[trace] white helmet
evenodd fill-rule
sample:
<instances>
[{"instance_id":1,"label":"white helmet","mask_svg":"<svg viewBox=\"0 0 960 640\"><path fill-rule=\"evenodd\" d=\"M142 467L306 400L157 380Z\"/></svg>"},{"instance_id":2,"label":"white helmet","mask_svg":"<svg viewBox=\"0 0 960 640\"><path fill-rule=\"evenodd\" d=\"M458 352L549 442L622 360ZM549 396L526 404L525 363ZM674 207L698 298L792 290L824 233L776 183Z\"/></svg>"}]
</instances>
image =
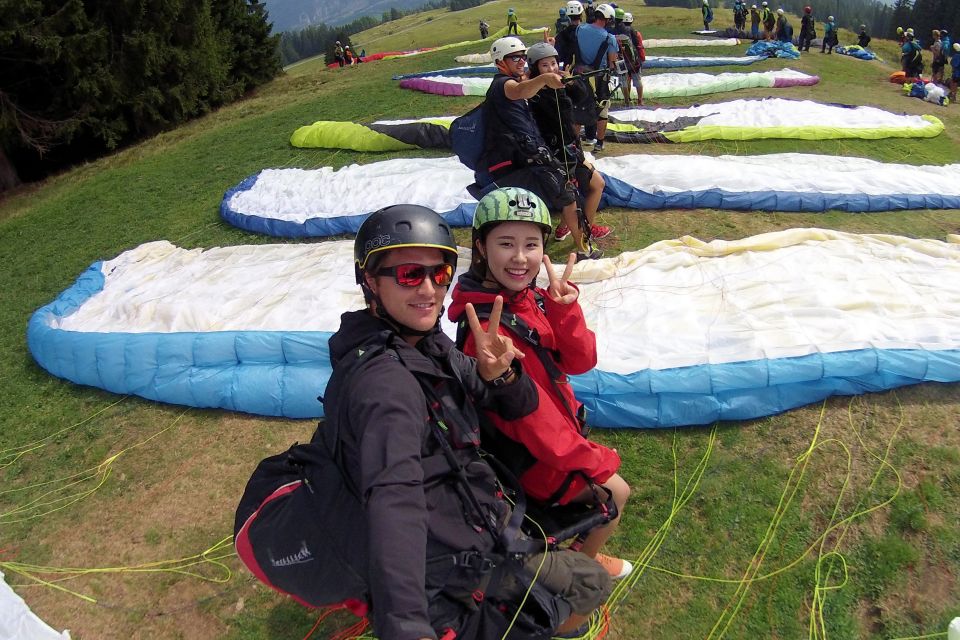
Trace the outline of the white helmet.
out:
<instances>
[{"instance_id":1,"label":"white helmet","mask_svg":"<svg viewBox=\"0 0 960 640\"><path fill-rule=\"evenodd\" d=\"M768 2L765 0L761 3L761 6L766 7L768 6Z\"/></svg>"},{"instance_id":2,"label":"white helmet","mask_svg":"<svg viewBox=\"0 0 960 640\"><path fill-rule=\"evenodd\" d=\"M828 22L833 22L835 18L833 17L835 16L828 16Z\"/></svg>"},{"instance_id":3,"label":"white helmet","mask_svg":"<svg viewBox=\"0 0 960 640\"><path fill-rule=\"evenodd\" d=\"M960 42L954 42L952 46L953 50L957 52L960 52Z\"/></svg>"},{"instance_id":4,"label":"white helmet","mask_svg":"<svg viewBox=\"0 0 960 640\"><path fill-rule=\"evenodd\" d=\"M784 15L784 10L781 8L780 7L777 11L777 14L780 15Z\"/></svg>"},{"instance_id":5,"label":"white helmet","mask_svg":"<svg viewBox=\"0 0 960 640\"><path fill-rule=\"evenodd\" d=\"M632 13L626 11L623 18L623 22L627 24L631 24L634 20Z\"/></svg>"},{"instance_id":6,"label":"white helmet","mask_svg":"<svg viewBox=\"0 0 960 640\"><path fill-rule=\"evenodd\" d=\"M608 4L604 3L599 5L595 9L595 13L607 20L612 20L615 16L615 9Z\"/></svg>"},{"instance_id":7,"label":"white helmet","mask_svg":"<svg viewBox=\"0 0 960 640\"><path fill-rule=\"evenodd\" d=\"M490 52L494 62L501 62L506 55L517 53L522 53L526 51L526 47L520 39L516 37L511 36L498 39L492 44Z\"/></svg>"},{"instance_id":8,"label":"white helmet","mask_svg":"<svg viewBox=\"0 0 960 640\"><path fill-rule=\"evenodd\" d=\"M754 5L751 5L751 9L756 9L758 8L756 4L752 4Z\"/></svg>"},{"instance_id":9,"label":"white helmet","mask_svg":"<svg viewBox=\"0 0 960 640\"><path fill-rule=\"evenodd\" d=\"M584 9L582 3L578 0L571 0L567 3L566 8L567 14L571 16L576 15L583 15Z\"/></svg>"}]
</instances>

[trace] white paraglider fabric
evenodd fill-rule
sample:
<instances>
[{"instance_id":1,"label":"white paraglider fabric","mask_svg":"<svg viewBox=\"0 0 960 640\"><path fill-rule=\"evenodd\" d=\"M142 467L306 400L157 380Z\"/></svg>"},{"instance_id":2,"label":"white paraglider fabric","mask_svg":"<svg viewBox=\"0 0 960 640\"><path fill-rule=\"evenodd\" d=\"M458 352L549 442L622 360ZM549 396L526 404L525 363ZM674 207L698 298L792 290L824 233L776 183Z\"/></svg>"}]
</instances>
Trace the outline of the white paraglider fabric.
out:
<instances>
[{"instance_id":1,"label":"white paraglider fabric","mask_svg":"<svg viewBox=\"0 0 960 640\"><path fill-rule=\"evenodd\" d=\"M6 583L3 572L0 570L0 640L70 640L69 631L57 632L33 613L21 597Z\"/></svg>"},{"instance_id":2,"label":"white paraglider fabric","mask_svg":"<svg viewBox=\"0 0 960 640\"><path fill-rule=\"evenodd\" d=\"M703 242L687 236L609 259L580 262L572 273L589 326L597 333L599 359L595 370L574 379L575 388L598 426L671 426L769 415L834 394L861 393L929 380L960 381L960 334L955 330L960 311L960 247L954 244L892 236L860 235L815 229L796 229L739 240ZM173 403L294 417L316 417L322 412L318 401L330 373L326 340L338 327L340 313L363 306L354 278L351 240L313 244L244 246L188 250L163 242L148 243L90 268L71 289L32 316L27 339L35 359L51 373L80 383ZM461 250L461 271L468 263L467 251Z\"/></svg>"}]
</instances>

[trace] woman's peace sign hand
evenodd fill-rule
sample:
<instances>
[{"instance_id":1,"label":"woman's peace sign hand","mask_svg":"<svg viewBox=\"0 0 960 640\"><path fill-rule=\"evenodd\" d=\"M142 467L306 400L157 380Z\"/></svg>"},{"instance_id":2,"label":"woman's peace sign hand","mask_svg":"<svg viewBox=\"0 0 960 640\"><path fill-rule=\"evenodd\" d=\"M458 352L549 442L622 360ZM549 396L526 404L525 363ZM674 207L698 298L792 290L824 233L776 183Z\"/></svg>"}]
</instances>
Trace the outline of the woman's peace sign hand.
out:
<instances>
[{"instance_id":1,"label":"woman's peace sign hand","mask_svg":"<svg viewBox=\"0 0 960 640\"><path fill-rule=\"evenodd\" d=\"M476 356L478 372L485 381L491 381L506 373L514 359L522 359L525 355L515 348L511 339L498 333L503 305L503 296L496 296L489 320L488 328L484 330L472 304L467 303L465 308L467 317L476 348Z\"/></svg>"},{"instance_id":2,"label":"woman's peace sign hand","mask_svg":"<svg viewBox=\"0 0 960 640\"><path fill-rule=\"evenodd\" d=\"M570 253L563 275L558 279L554 271L552 263L549 257L545 253L543 257L543 264L545 265L549 280L548 293L550 297L554 302L565 305L573 303L578 299L579 291L568 282L572 272L576 259L576 253Z\"/></svg>"}]
</instances>

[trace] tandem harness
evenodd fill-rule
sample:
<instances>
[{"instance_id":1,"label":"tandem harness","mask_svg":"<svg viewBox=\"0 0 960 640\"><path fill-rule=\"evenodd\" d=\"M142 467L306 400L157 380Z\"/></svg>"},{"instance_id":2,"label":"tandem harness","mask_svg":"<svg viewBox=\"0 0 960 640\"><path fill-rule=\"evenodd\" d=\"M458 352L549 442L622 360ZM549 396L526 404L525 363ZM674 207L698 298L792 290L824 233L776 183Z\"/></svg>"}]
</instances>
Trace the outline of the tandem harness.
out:
<instances>
[{"instance_id":1,"label":"tandem harness","mask_svg":"<svg viewBox=\"0 0 960 640\"><path fill-rule=\"evenodd\" d=\"M240 559L261 582L309 607L343 605L360 617L370 612L369 565L363 498L345 468L338 419L321 426L310 444L296 444L286 452L261 460L251 477L237 509L235 523L235 545ZM526 498L518 480L499 460L474 446L470 448L496 472L502 492L514 502L510 516L502 525L483 507L448 437L455 431L465 441L478 440L467 414L456 410L454 399L431 381L415 375L426 397L430 435L440 451L423 458L423 463L445 474L460 499L467 522L490 533L493 547L487 552L468 550L427 558L426 588L432 611L440 607L446 620L457 621L443 638L499 639L510 627L510 638L529 639L549 638L553 629L570 614L567 604L536 581L523 566L526 557L549 549L602 523L592 518L582 526L535 538L521 532L526 513ZM390 342L395 336L385 331L378 340L353 351L337 364L345 369L343 386L379 358L388 357L404 362ZM497 594L502 577L510 574L529 588L530 598L517 614L517 603L498 601ZM343 419L348 403L340 403L337 414Z\"/></svg>"},{"instance_id":2,"label":"tandem harness","mask_svg":"<svg viewBox=\"0 0 960 640\"><path fill-rule=\"evenodd\" d=\"M539 514L541 518L553 523L553 536L566 539L607 523L617 517L617 509L608 490L596 484L580 470L570 473L558 489L545 501ZM590 432L586 420L586 409L582 404L576 411L568 402L558 385L567 377L556 365L555 352L541 345L539 332L531 327L519 316L508 310L505 305L500 317L500 324L530 345L547 372L555 392L568 414L578 425L581 434L585 439ZM596 506L579 511L577 505L554 505L566 492L576 476L582 477L598 498ZM490 439L496 443L496 452L522 471L534 463L536 459L520 444L501 435ZM457 324L456 344L461 350L465 344L469 327L465 318L460 317ZM493 303L474 303L473 306L479 320L490 320ZM534 291L535 300L541 311L545 312L542 295ZM580 530L571 534L568 528ZM606 492L606 497L601 497L600 492ZM532 509L539 509L535 504Z\"/></svg>"}]
</instances>

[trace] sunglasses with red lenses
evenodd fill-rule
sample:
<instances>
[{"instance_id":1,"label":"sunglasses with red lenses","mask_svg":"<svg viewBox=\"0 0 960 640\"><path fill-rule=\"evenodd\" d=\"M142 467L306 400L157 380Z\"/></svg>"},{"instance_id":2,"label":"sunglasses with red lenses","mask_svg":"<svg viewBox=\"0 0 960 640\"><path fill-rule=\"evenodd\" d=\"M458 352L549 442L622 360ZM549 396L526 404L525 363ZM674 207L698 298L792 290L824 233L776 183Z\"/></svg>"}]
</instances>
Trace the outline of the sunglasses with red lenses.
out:
<instances>
[{"instance_id":1,"label":"sunglasses with red lenses","mask_svg":"<svg viewBox=\"0 0 960 640\"><path fill-rule=\"evenodd\" d=\"M393 276L398 285L411 288L420 286L428 276L437 287L446 287L451 284L455 270L452 265L445 263L434 265L425 265L414 263L406 263L393 266L381 268L376 271L377 276Z\"/></svg>"}]
</instances>

